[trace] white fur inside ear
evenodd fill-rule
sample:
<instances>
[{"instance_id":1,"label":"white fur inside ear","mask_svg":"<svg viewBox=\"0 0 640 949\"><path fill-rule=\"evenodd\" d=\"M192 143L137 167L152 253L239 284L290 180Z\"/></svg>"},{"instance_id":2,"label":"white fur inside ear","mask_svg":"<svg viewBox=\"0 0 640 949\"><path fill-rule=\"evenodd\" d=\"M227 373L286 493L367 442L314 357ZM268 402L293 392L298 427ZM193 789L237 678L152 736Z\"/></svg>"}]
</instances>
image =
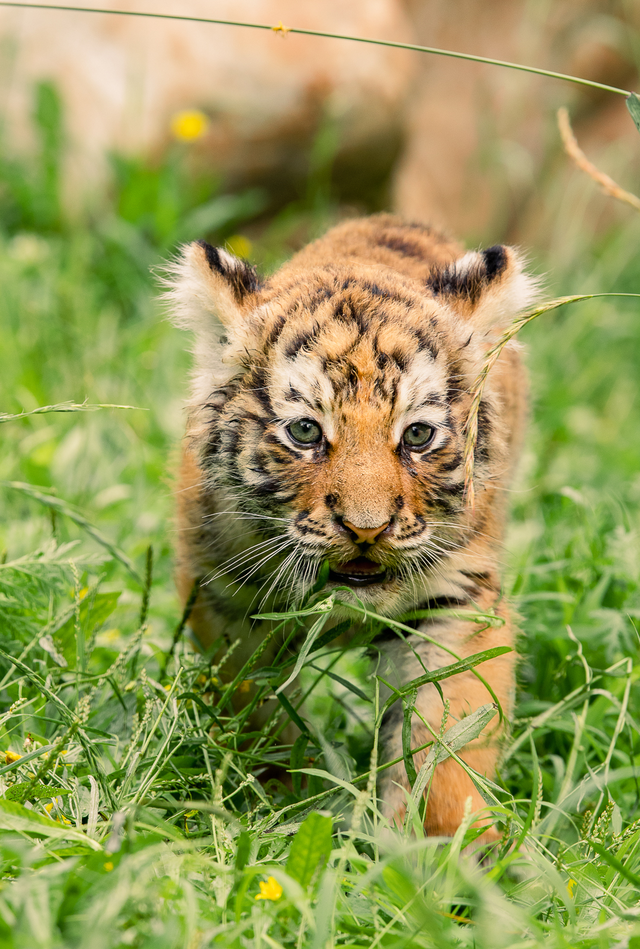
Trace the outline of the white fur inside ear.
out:
<instances>
[{"instance_id":1,"label":"white fur inside ear","mask_svg":"<svg viewBox=\"0 0 640 949\"><path fill-rule=\"evenodd\" d=\"M470 321L481 330L485 330L508 323L534 304L539 298L541 290L540 279L525 272L525 260L517 251L510 247L505 247L506 259L506 268L494 278L489 278L481 290L478 300L469 317ZM456 271L462 273L475 271L481 273L485 266L483 253L471 252L456 262Z\"/></svg>"},{"instance_id":2,"label":"white fur inside ear","mask_svg":"<svg viewBox=\"0 0 640 949\"><path fill-rule=\"evenodd\" d=\"M163 282L165 289L163 297L173 323L180 328L189 330L195 334L193 353L195 358L194 381L196 389L210 390L226 385L242 370L241 357L249 345L250 327L246 315L236 301L232 289L223 277L213 272L209 266L203 247L195 242L181 248L180 256L170 264ZM232 270L237 259L223 250L218 254L227 268Z\"/></svg>"}]
</instances>

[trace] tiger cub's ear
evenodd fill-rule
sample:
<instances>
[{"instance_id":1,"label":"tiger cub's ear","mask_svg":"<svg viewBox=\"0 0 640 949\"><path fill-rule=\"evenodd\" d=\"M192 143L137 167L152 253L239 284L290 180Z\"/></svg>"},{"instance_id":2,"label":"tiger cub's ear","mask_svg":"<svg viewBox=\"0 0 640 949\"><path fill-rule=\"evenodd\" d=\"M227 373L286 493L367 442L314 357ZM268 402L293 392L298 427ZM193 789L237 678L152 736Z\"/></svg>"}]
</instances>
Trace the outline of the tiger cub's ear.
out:
<instances>
[{"instance_id":1,"label":"tiger cub's ear","mask_svg":"<svg viewBox=\"0 0 640 949\"><path fill-rule=\"evenodd\" d=\"M230 329L241 319L250 297L260 288L255 269L246 261L236 257L224 249L214 247L204 241L196 241L183 247L179 258L171 265L169 278L166 282L168 287L168 300L174 322L179 326L199 333L208 331L214 321Z\"/></svg>"},{"instance_id":2,"label":"tiger cub's ear","mask_svg":"<svg viewBox=\"0 0 640 949\"><path fill-rule=\"evenodd\" d=\"M523 272L523 259L514 248L498 245L479 252L470 252L452 263L435 267L427 279L427 286L434 295L450 305L464 318L482 330L503 324L514 318L519 312L533 304L538 297L539 287L537 279Z\"/></svg>"},{"instance_id":3,"label":"tiger cub's ear","mask_svg":"<svg viewBox=\"0 0 640 949\"><path fill-rule=\"evenodd\" d=\"M164 296L172 321L180 328L191 330L196 336L194 351L197 365L207 370L215 384L225 384L237 371L256 330L253 314L257 303L256 295L260 285L255 269L245 261L220 248L213 247L204 241L198 241L184 246L179 257L169 267L163 282L166 288Z\"/></svg>"}]
</instances>

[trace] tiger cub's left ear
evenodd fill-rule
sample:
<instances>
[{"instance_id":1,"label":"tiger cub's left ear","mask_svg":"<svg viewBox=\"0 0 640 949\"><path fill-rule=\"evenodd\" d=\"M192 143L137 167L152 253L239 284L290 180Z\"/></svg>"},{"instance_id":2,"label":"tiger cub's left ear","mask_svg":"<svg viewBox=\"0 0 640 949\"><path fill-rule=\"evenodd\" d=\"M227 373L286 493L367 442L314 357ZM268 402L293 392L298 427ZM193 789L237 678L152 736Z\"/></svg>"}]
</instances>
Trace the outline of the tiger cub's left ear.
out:
<instances>
[{"instance_id":1,"label":"tiger cub's left ear","mask_svg":"<svg viewBox=\"0 0 640 949\"><path fill-rule=\"evenodd\" d=\"M452 306L461 316L482 330L506 323L535 302L539 293L539 283L536 278L524 272L523 259L514 248L501 245L496 245L483 251L468 253L454 262L434 268L427 280L427 286L435 296Z\"/></svg>"}]
</instances>

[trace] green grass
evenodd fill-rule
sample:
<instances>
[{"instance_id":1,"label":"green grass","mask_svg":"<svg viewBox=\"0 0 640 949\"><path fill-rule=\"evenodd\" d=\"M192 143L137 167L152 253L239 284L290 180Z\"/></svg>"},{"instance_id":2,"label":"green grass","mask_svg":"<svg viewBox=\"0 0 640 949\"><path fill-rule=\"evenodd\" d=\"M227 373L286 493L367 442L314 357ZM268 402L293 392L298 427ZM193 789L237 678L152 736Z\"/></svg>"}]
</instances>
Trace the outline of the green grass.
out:
<instances>
[{"instance_id":1,"label":"green grass","mask_svg":"<svg viewBox=\"0 0 640 949\"><path fill-rule=\"evenodd\" d=\"M425 839L416 820L405 834L388 832L375 804L377 684L361 648L340 652L327 642L310 655L289 698L298 711L280 705L275 728L300 715L305 732L293 747L239 732L243 721L229 709L226 667L193 652L179 631L181 617L171 578L171 473L182 430L189 362L186 340L162 318L150 272L181 240L204 235L219 242L251 236L258 263L269 269L336 215L329 192L330 150L318 145L308 188L298 203L273 216L260 193L225 196L216 181L189 172L187 156L176 148L157 164L115 160L112 188L86 214L69 220L59 202L60 108L53 89L43 86L36 102L41 151L27 162L3 151L0 163L0 412L14 414L67 402L135 406L139 408L43 413L0 423L0 649L0 863L0 945L20 949L55 947L396 947L640 947L640 812L638 694L640 431L640 325L635 301L599 300L547 314L526 329L534 412L522 472L514 493L505 582L522 616L517 710L497 783L484 785L491 810L505 840L482 869L459 854L475 837L468 825L449 843ZM626 212L596 241L578 237L588 182L580 183L567 198L535 265L549 274L549 292L638 291L636 259L640 222ZM276 669L245 672L267 691L277 688L296 668L285 650ZM294 769L291 784L256 782L252 773L277 764ZM278 900L255 899L270 876L283 888ZM540 193L551 222L555 194L550 184Z\"/></svg>"}]
</instances>

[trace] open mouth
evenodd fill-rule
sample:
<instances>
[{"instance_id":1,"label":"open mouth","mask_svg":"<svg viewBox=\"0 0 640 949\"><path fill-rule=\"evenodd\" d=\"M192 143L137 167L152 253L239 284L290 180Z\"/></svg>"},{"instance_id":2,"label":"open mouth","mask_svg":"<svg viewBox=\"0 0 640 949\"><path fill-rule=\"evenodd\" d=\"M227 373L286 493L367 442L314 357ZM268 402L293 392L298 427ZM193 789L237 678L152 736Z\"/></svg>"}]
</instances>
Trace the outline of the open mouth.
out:
<instances>
[{"instance_id":1,"label":"open mouth","mask_svg":"<svg viewBox=\"0 0 640 949\"><path fill-rule=\"evenodd\" d=\"M361 587L384 582L387 576L387 570L383 565L376 563L364 557L359 557L336 566L330 570L330 580L343 584L356 587Z\"/></svg>"}]
</instances>

